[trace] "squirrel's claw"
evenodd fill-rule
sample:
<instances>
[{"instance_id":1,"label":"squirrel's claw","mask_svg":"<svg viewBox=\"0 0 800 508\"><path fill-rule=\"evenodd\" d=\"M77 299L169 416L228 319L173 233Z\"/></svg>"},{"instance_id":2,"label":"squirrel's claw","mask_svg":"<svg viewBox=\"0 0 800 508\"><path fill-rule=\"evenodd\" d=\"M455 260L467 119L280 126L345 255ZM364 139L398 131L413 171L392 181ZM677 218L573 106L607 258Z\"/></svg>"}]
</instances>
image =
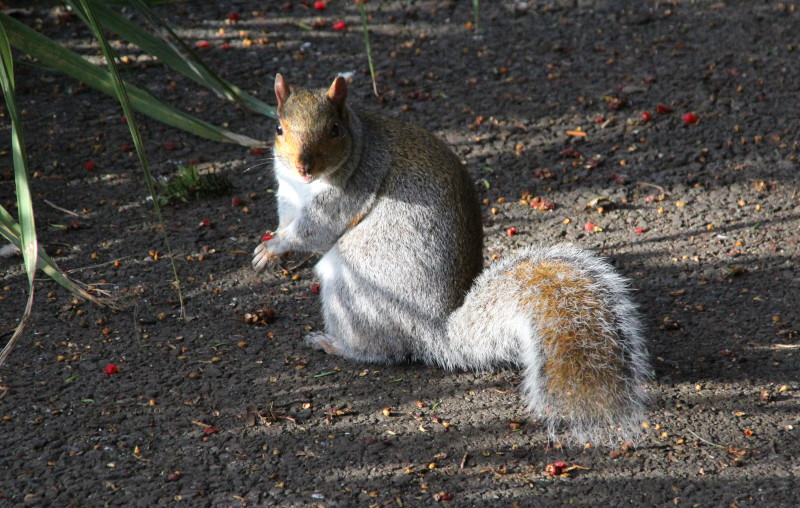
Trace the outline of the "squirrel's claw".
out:
<instances>
[{"instance_id":1,"label":"squirrel's claw","mask_svg":"<svg viewBox=\"0 0 800 508\"><path fill-rule=\"evenodd\" d=\"M253 253L252 268L257 272L262 272L269 266L274 265L280 257L279 255L269 253L267 249L267 242L263 242L257 246Z\"/></svg>"}]
</instances>

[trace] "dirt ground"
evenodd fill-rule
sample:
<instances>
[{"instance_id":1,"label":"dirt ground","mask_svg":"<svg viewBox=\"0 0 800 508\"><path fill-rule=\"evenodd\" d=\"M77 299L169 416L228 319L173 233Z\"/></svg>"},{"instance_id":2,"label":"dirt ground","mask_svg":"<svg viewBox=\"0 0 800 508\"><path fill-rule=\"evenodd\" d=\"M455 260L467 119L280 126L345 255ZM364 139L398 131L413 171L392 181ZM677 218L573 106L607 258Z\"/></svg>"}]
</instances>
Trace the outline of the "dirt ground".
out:
<instances>
[{"instance_id":1,"label":"dirt ground","mask_svg":"<svg viewBox=\"0 0 800 508\"><path fill-rule=\"evenodd\" d=\"M77 506L182 504L186 506L800 506L800 293L798 284L800 112L800 14L797 1L717 1L563 0L482 2L478 29L470 28L471 1L371 1L367 4L380 99L371 90L357 7L350 1L334 0L321 12L303 3L232 1L174 3L158 9L189 42L209 41L201 53L225 78L272 103L273 74L280 71L293 83L326 87L337 73L352 72L351 98L373 110L414 122L440 135L467 164L484 201L486 263L530 243L570 241L608 257L631 281L643 313L654 371L651 407L638 448L568 447L548 442L543 427L526 414L516 390L518 372L452 373L421 365L380 366L351 363L307 348L301 336L322 326L311 260L290 273L253 274L249 256L264 231L277 225L268 157L233 145L210 142L145 119L145 134L154 172L167 177L183 164L226 172L235 186L231 195L165 208L166 221L186 299L187 320L182 322L164 248L120 111L115 101L44 68L17 61L17 83L31 159L33 193L41 242L75 278L110 289L128 306L119 312L80 302L49 280L41 280L31 325L0 373L5 391L0 399L0 500L10 506ZM267 141L275 122L230 105L123 44L116 47L128 58L126 77L212 122ZM87 30L75 19L41 7L14 16L86 55L98 55ZM19 258L2 259L2 337L6 341L22 312L27 287ZM8 208L15 197L8 143L0 150L0 200ZM245 322L244 315L273 309L275 319L265 326ZM535 196L552 201L557 208L543 212L520 202ZM575 467L560 477L545 473L546 466L560 461ZM0 139L11 139L6 116L0 119ZM109 362L119 366L116 374L103 373ZM344 30L331 29L337 19L347 22Z\"/></svg>"}]
</instances>

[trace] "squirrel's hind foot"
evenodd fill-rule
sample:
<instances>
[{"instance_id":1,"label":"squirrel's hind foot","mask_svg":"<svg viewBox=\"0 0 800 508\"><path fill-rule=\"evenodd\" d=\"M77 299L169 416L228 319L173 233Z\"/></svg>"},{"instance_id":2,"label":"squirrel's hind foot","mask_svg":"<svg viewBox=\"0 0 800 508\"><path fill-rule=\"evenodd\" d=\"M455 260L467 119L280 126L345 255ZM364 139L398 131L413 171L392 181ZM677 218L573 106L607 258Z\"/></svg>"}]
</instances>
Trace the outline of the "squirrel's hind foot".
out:
<instances>
[{"instance_id":1,"label":"squirrel's hind foot","mask_svg":"<svg viewBox=\"0 0 800 508\"><path fill-rule=\"evenodd\" d=\"M337 338L322 332L316 332L305 336L305 342L312 346L314 348L324 351L329 354L342 356L340 347L336 346L339 341Z\"/></svg>"},{"instance_id":2,"label":"squirrel's hind foot","mask_svg":"<svg viewBox=\"0 0 800 508\"><path fill-rule=\"evenodd\" d=\"M346 339L323 332L315 332L305 336L304 341L315 349L321 350L329 354L343 357L347 359L364 362L385 364L396 363L403 360L403 357L392 357L387 355L386 352L364 349L357 347Z\"/></svg>"}]
</instances>

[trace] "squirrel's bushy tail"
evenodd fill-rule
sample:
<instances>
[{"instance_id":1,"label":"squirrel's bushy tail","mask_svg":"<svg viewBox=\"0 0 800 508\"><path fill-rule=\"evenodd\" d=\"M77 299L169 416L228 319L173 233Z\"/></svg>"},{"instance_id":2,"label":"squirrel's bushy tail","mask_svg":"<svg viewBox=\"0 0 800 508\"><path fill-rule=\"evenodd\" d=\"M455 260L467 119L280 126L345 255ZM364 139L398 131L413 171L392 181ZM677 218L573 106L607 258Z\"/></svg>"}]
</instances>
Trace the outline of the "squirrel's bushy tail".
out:
<instances>
[{"instance_id":1,"label":"squirrel's bushy tail","mask_svg":"<svg viewBox=\"0 0 800 508\"><path fill-rule=\"evenodd\" d=\"M529 408L547 424L550 435L553 439L561 421L578 442L605 443L634 440L643 417L647 397L643 387L650 370L637 312L628 294L627 282L608 263L586 251L570 245L558 245L547 248L531 247L493 264L478 277L461 307L450 316L448 323L448 340L436 346L446 349L433 354L446 368L479 370L503 363L520 365L523 370L522 390Z\"/></svg>"}]
</instances>

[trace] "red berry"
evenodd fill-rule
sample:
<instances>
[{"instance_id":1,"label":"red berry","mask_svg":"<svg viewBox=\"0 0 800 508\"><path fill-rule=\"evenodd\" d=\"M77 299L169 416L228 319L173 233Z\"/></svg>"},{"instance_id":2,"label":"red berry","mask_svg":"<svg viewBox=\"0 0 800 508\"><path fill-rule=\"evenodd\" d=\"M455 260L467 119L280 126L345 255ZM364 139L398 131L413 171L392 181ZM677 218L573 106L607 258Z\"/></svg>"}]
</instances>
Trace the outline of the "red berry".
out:
<instances>
[{"instance_id":1,"label":"red berry","mask_svg":"<svg viewBox=\"0 0 800 508\"><path fill-rule=\"evenodd\" d=\"M240 19L240 15L236 12L231 12L233 13L229 14L228 19L231 21L237 21Z\"/></svg>"},{"instance_id":2,"label":"red berry","mask_svg":"<svg viewBox=\"0 0 800 508\"><path fill-rule=\"evenodd\" d=\"M241 206L244 202L241 198L234 196L231 201L232 206L236 207Z\"/></svg>"},{"instance_id":3,"label":"red berry","mask_svg":"<svg viewBox=\"0 0 800 508\"><path fill-rule=\"evenodd\" d=\"M131 150L131 146L128 144L123 144L120 149L122 153L123 152L127 152Z\"/></svg>"},{"instance_id":4,"label":"red berry","mask_svg":"<svg viewBox=\"0 0 800 508\"><path fill-rule=\"evenodd\" d=\"M640 114L640 118L642 122L647 122L651 120L652 116L650 112L646 111L645 111Z\"/></svg>"},{"instance_id":5,"label":"red berry","mask_svg":"<svg viewBox=\"0 0 800 508\"><path fill-rule=\"evenodd\" d=\"M346 28L346 24L345 22L340 20L341 21L336 21L332 26L333 29L336 30L343 30Z\"/></svg>"},{"instance_id":6,"label":"red berry","mask_svg":"<svg viewBox=\"0 0 800 508\"><path fill-rule=\"evenodd\" d=\"M164 143L164 148L168 151L170 151L175 150L176 146L176 144L172 141L168 141Z\"/></svg>"},{"instance_id":7,"label":"red berry","mask_svg":"<svg viewBox=\"0 0 800 508\"><path fill-rule=\"evenodd\" d=\"M546 465L545 471L549 474L554 476L562 474L566 466L567 465L563 462L560 461L555 463Z\"/></svg>"},{"instance_id":8,"label":"red berry","mask_svg":"<svg viewBox=\"0 0 800 508\"><path fill-rule=\"evenodd\" d=\"M317 284L313 284L310 288L310 290L312 293L319 294L321 289L321 286L318 282Z\"/></svg>"},{"instance_id":9,"label":"red berry","mask_svg":"<svg viewBox=\"0 0 800 508\"><path fill-rule=\"evenodd\" d=\"M692 112L686 112L682 117L682 122L687 125L694 124L698 123L699 120L696 114Z\"/></svg>"},{"instance_id":10,"label":"red berry","mask_svg":"<svg viewBox=\"0 0 800 508\"><path fill-rule=\"evenodd\" d=\"M594 231L594 229L596 226L597 225L592 222L587 222L584 227L585 230L588 231Z\"/></svg>"},{"instance_id":11,"label":"red berry","mask_svg":"<svg viewBox=\"0 0 800 508\"><path fill-rule=\"evenodd\" d=\"M640 233L644 233L648 230L645 228L637 228L634 230L636 234L637 233L642 234Z\"/></svg>"},{"instance_id":12,"label":"red berry","mask_svg":"<svg viewBox=\"0 0 800 508\"><path fill-rule=\"evenodd\" d=\"M313 7L316 10L320 11L325 10L327 4L323 1L319 0L314 2Z\"/></svg>"},{"instance_id":13,"label":"red berry","mask_svg":"<svg viewBox=\"0 0 800 508\"><path fill-rule=\"evenodd\" d=\"M619 184L623 184L627 183L627 178L625 175L621 175L615 172L612 172L609 176L609 180L614 181L614 182Z\"/></svg>"},{"instance_id":14,"label":"red berry","mask_svg":"<svg viewBox=\"0 0 800 508\"><path fill-rule=\"evenodd\" d=\"M204 40L200 40L195 43L195 47L201 49L208 48L210 47L210 43L209 42Z\"/></svg>"},{"instance_id":15,"label":"red berry","mask_svg":"<svg viewBox=\"0 0 800 508\"><path fill-rule=\"evenodd\" d=\"M554 202L550 200L544 199L543 200L542 199L537 207L541 210L554 210L556 206Z\"/></svg>"},{"instance_id":16,"label":"red berry","mask_svg":"<svg viewBox=\"0 0 800 508\"><path fill-rule=\"evenodd\" d=\"M658 104L656 108L656 112L659 113L668 113L672 112L672 108L669 107L661 104Z\"/></svg>"},{"instance_id":17,"label":"red berry","mask_svg":"<svg viewBox=\"0 0 800 508\"><path fill-rule=\"evenodd\" d=\"M613 98L607 105L607 110L610 111L614 111L622 109L626 104L626 101L618 98Z\"/></svg>"},{"instance_id":18,"label":"red berry","mask_svg":"<svg viewBox=\"0 0 800 508\"><path fill-rule=\"evenodd\" d=\"M262 236L261 241L261 242L265 242L270 240L275 236L270 233L266 233Z\"/></svg>"},{"instance_id":19,"label":"red berry","mask_svg":"<svg viewBox=\"0 0 800 508\"><path fill-rule=\"evenodd\" d=\"M209 227L211 226L211 222L210 219L206 218L203 218L200 224L201 227Z\"/></svg>"},{"instance_id":20,"label":"red berry","mask_svg":"<svg viewBox=\"0 0 800 508\"><path fill-rule=\"evenodd\" d=\"M107 375L112 375L117 373L118 372L118 368L115 364L111 363L110 363L106 365L104 369L104 373Z\"/></svg>"},{"instance_id":21,"label":"red berry","mask_svg":"<svg viewBox=\"0 0 800 508\"><path fill-rule=\"evenodd\" d=\"M250 153L254 155L262 155L264 152L262 148L258 147L254 147L250 149Z\"/></svg>"},{"instance_id":22,"label":"red berry","mask_svg":"<svg viewBox=\"0 0 800 508\"><path fill-rule=\"evenodd\" d=\"M92 160L88 160L90 161L85 162L84 166L85 170L89 171L93 171L96 167L96 165L94 161Z\"/></svg>"},{"instance_id":23,"label":"red berry","mask_svg":"<svg viewBox=\"0 0 800 508\"><path fill-rule=\"evenodd\" d=\"M506 230L507 236L515 236L517 233L517 228L515 227L511 227Z\"/></svg>"}]
</instances>

